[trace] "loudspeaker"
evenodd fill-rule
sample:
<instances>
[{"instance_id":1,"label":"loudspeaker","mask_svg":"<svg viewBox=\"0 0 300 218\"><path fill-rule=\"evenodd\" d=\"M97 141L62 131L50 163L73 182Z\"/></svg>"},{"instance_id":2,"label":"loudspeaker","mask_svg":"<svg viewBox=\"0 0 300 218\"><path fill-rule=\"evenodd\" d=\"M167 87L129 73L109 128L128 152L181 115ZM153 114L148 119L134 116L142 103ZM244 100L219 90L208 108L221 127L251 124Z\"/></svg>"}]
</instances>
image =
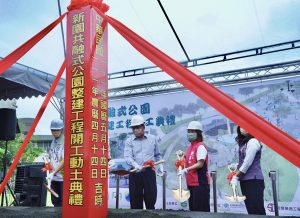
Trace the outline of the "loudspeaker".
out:
<instances>
[{"instance_id":1,"label":"loudspeaker","mask_svg":"<svg viewBox=\"0 0 300 218\"><path fill-rule=\"evenodd\" d=\"M26 164L17 166L17 170L15 184L15 193L18 199L20 206L37 206L41 207L46 206L47 190L44 184L45 182L46 173L41 170L44 166L44 163L37 163L33 164Z\"/></svg>"},{"instance_id":2,"label":"loudspeaker","mask_svg":"<svg viewBox=\"0 0 300 218\"><path fill-rule=\"evenodd\" d=\"M16 114L16 110L14 109L4 108L0 108L0 140L4 141L9 140L14 140L16 137L16 131L17 123Z\"/></svg>"}]
</instances>

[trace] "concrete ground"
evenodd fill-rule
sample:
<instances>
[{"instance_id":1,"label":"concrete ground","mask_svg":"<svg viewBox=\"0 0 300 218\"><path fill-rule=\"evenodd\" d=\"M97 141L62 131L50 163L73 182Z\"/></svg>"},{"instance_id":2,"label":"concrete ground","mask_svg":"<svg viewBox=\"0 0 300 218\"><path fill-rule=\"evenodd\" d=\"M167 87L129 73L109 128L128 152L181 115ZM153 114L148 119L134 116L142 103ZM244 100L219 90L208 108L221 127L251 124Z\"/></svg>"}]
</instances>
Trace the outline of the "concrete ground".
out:
<instances>
[{"instance_id":1,"label":"concrete ground","mask_svg":"<svg viewBox=\"0 0 300 218\"><path fill-rule=\"evenodd\" d=\"M272 216L260 216L240 214L220 213L213 213L195 212L181 211L165 210L167 211L159 210L144 210L114 209L109 209L109 213L108 217L113 218L148 218L161 217L165 218L169 217L176 218L205 217L206 218L241 218L262 217L260 218L267 217L274 217ZM0 210L0 217L9 218L13 217L18 218L60 218L62 214L61 212L61 208L47 207L2 207Z\"/></svg>"}]
</instances>

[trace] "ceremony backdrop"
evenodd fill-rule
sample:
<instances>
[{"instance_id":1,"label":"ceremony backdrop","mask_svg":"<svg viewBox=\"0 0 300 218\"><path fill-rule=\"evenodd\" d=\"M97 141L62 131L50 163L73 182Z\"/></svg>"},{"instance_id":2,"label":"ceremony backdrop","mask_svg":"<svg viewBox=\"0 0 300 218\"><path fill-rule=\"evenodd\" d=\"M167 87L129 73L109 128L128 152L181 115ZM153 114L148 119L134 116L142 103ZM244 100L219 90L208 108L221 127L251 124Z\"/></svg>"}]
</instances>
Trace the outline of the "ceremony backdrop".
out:
<instances>
[{"instance_id":1,"label":"ceremony backdrop","mask_svg":"<svg viewBox=\"0 0 300 218\"><path fill-rule=\"evenodd\" d=\"M175 151L179 149L186 150L189 143L186 137L186 127L191 120L196 120L202 122L204 129L204 141L208 148L209 160L209 172L217 170L217 185L218 211L238 212L247 213L243 203L230 203L224 199L224 195L232 194L226 178L228 173L227 164L238 161L238 147L235 141L236 133L236 125L189 91L179 92L114 100L109 101L108 111L109 121L109 134L111 154L112 158L122 158L126 139L131 133L129 126L132 115L142 115L146 121L146 131L156 136L160 144L160 150L165 161L165 168L167 172L167 209L188 209L188 202L178 203L173 199L171 190L178 187L178 181L175 166L176 157ZM224 92L296 139L300 139L300 77L282 79L244 84L226 86L219 88ZM262 167L265 179L265 206L268 214L274 214L274 210L271 183L268 173L272 170L276 171L278 176L277 185L280 215L300 215L300 187L299 183L300 169L296 167L276 153L264 145L262 156ZM120 208L129 208L128 176L123 176L120 182ZM115 207L115 176L110 174L109 207ZM162 208L162 192L158 191L156 208ZM162 189L162 179L158 178L158 190ZM211 197L211 207L213 202Z\"/></svg>"}]
</instances>

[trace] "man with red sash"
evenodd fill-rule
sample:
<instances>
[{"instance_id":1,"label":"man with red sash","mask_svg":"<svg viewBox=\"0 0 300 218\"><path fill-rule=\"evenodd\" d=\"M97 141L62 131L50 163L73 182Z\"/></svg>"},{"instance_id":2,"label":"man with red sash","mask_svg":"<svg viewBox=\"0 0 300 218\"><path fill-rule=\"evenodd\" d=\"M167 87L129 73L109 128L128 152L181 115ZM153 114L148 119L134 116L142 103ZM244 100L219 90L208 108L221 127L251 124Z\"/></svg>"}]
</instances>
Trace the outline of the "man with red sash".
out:
<instances>
[{"instance_id":1,"label":"man with red sash","mask_svg":"<svg viewBox=\"0 0 300 218\"><path fill-rule=\"evenodd\" d=\"M209 205L210 197L210 180L208 172L208 153L205 145L203 142L203 138L202 133L203 129L201 123L197 121L191 121L188 126L187 131L187 138L191 143L186 153L185 158L185 168L178 172L178 175L185 175L188 188L190 190L189 207L191 211L199 211L210 212L210 203Z\"/></svg>"}]
</instances>

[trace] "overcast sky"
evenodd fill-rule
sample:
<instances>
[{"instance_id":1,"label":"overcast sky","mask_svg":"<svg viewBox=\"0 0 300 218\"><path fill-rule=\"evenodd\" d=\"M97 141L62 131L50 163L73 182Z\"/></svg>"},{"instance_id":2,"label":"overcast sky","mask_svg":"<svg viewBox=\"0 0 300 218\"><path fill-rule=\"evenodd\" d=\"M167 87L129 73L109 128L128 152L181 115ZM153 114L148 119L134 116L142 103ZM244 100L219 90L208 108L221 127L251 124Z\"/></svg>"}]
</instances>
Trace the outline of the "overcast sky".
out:
<instances>
[{"instance_id":1,"label":"overcast sky","mask_svg":"<svg viewBox=\"0 0 300 218\"><path fill-rule=\"evenodd\" d=\"M256 47L299 39L300 33L300 0L187 0L183 1L173 0L160 0L170 18L190 58L196 58ZM0 0L0 56L4 57L53 21L58 17L57 0ZM176 60L182 61L186 59L156 0L106 0L105 2L111 7L107 14L119 20L131 29ZM56 74L63 60L63 52L60 27L58 26L18 62L52 74ZM132 48L113 28L109 26L109 73L113 72L154 65ZM299 59L300 50L293 50L217 64L199 67L192 69L195 73L202 74L274 63ZM35 117L43 98L32 98L32 99L18 100L18 108L17 112L19 117ZM147 81L152 82L170 78L164 74L158 76L152 75L149 76L110 81L110 87L117 87ZM58 116L53 107L49 107L36 130L37 134L49 134L49 121ZM62 12L66 11L69 0L61 0Z\"/></svg>"}]
</instances>

